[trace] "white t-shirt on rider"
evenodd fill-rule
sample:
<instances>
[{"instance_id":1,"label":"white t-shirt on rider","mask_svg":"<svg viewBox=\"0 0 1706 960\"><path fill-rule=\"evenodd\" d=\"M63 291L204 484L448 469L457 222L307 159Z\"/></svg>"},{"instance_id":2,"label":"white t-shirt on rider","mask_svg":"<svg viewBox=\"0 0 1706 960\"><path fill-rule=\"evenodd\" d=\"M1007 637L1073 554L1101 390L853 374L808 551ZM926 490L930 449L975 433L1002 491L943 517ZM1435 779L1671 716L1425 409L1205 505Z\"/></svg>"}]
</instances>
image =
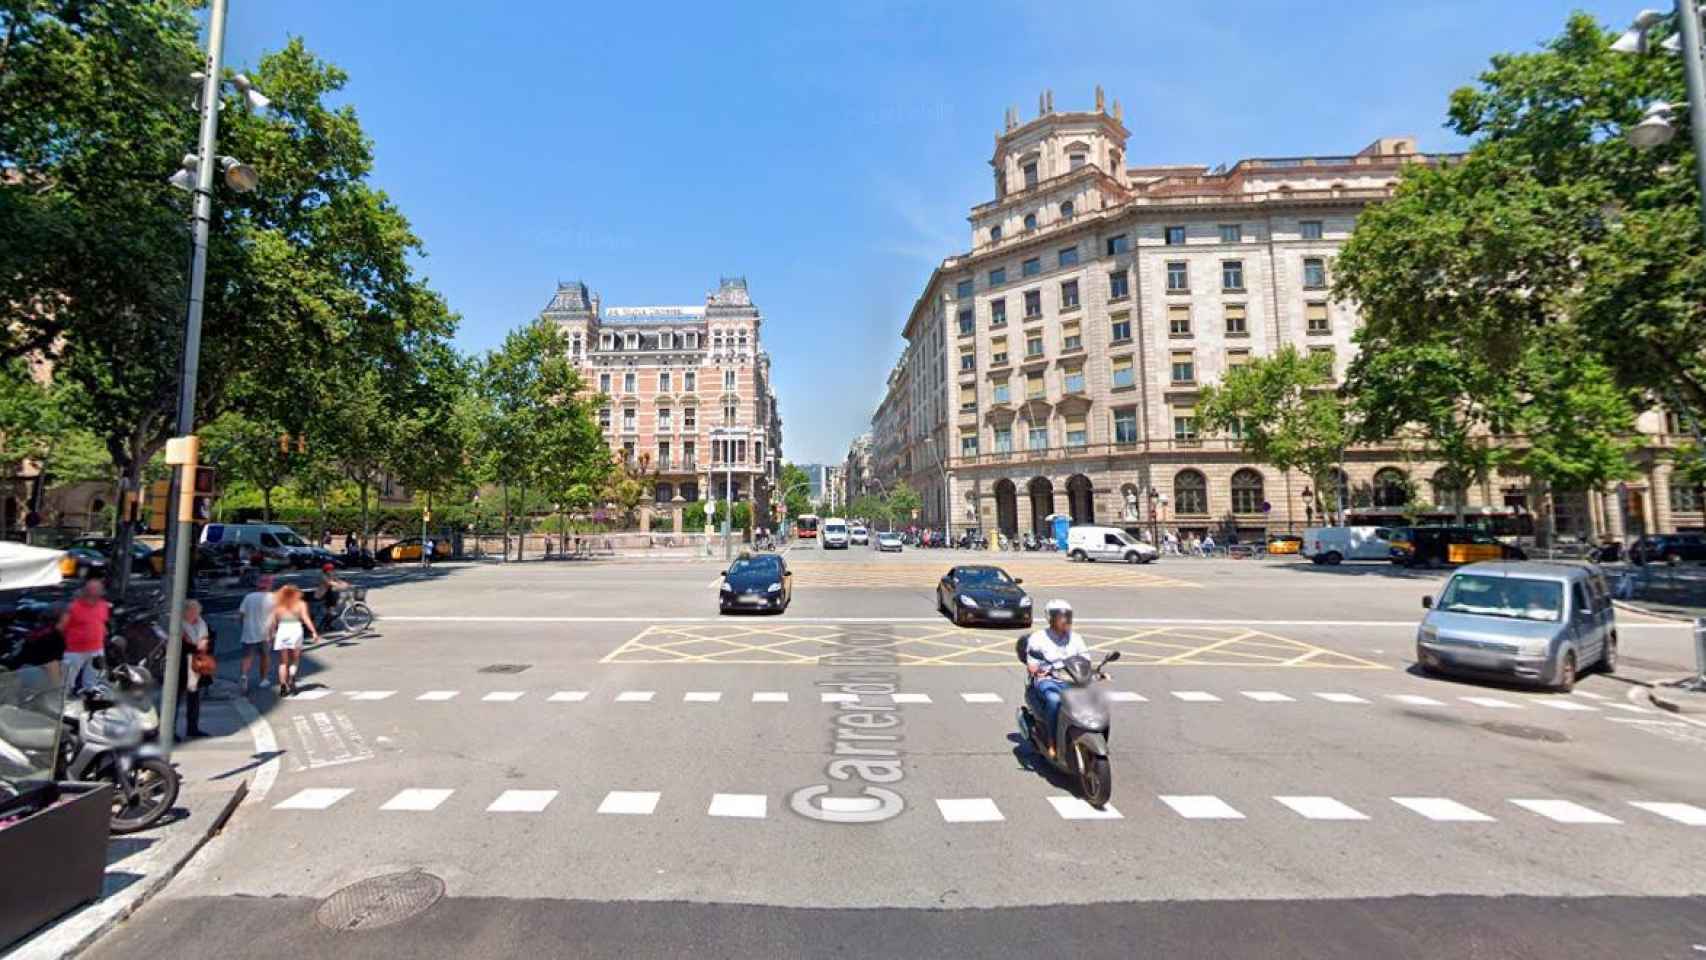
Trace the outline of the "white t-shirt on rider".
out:
<instances>
[{"instance_id":1,"label":"white t-shirt on rider","mask_svg":"<svg viewBox=\"0 0 1706 960\"><path fill-rule=\"evenodd\" d=\"M1038 667L1057 666L1073 656L1089 656L1089 650L1082 638L1074 632L1069 630L1064 642L1060 642L1045 628L1034 632L1027 641L1026 654L1027 664Z\"/></svg>"}]
</instances>

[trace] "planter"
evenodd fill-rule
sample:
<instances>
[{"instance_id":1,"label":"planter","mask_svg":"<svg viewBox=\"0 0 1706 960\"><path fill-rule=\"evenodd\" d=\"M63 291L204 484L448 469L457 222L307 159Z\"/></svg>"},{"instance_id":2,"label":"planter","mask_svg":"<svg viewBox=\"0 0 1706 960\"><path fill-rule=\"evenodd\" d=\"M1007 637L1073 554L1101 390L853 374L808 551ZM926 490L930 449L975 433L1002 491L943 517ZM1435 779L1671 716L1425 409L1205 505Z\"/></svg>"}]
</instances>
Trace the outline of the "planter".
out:
<instances>
[{"instance_id":1,"label":"planter","mask_svg":"<svg viewBox=\"0 0 1706 960\"><path fill-rule=\"evenodd\" d=\"M107 858L112 786L105 783L61 783L46 790L60 802L0 830L0 863L8 866L0 872L0 950L55 918L101 895Z\"/></svg>"}]
</instances>

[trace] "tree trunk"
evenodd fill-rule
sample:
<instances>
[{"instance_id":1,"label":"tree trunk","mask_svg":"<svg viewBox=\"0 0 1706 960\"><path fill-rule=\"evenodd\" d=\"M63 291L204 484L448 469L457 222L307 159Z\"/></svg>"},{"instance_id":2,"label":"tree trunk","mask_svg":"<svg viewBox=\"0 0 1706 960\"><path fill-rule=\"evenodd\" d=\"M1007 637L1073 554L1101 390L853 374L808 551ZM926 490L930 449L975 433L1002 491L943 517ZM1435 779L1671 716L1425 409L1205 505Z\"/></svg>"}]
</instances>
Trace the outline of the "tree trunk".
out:
<instances>
[{"instance_id":1,"label":"tree trunk","mask_svg":"<svg viewBox=\"0 0 1706 960\"><path fill-rule=\"evenodd\" d=\"M264 522L268 523L272 523L271 486L263 486L261 490L263 498L263 512Z\"/></svg>"},{"instance_id":2,"label":"tree trunk","mask_svg":"<svg viewBox=\"0 0 1706 960\"><path fill-rule=\"evenodd\" d=\"M516 558L518 562L524 559L525 541L530 529L531 515L527 508L527 488L524 484L520 490L520 496L524 520L517 545Z\"/></svg>"},{"instance_id":3,"label":"tree trunk","mask_svg":"<svg viewBox=\"0 0 1706 960\"><path fill-rule=\"evenodd\" d=\"M508 490L507 482L501 483L502 499L503 525L503 560L508 563L510 552L510 539L511 519L509 507Z\"/></svg>"},{"instance_id":4,"label":"tree trunk","mask_svg":"<svg viewBox=\"0 0 1706 960\"><path fill-rule=\"evenodd\" d=\"M372 549L372 543L370 535L368 495L369 491L369 483L365 480L359 484L360 492L361 516L361 541L364 549Z\"/></svg>"},{"instance_id":5,"label":"tree trunk","mask_svg":"<svg viewBox=\"0 0 1706 960\"><path fill-rule=\"evenodd\" d=\"M1534 507L1532 514L1534 521L1535 543L1537 550L1551 547L1555 528L1554 500L1550 483L1543 478L1532 478L1530 486Z\"/></svg>"},{"instance_id":6,"label":"tree trunk","mask_svg":"<svg viewBox=\"0 0 1706 960\"><path fill-rule=\"evenodd\" d=\"M127 463L120 475L119 484L119 497L114 509L114 547L109 557L108 574L113 588L112 595L115 599L126 597L131 577L131 545L133 541L133 526L125 521L123 495L126 488L136 487L142 459L138 454L127 457Z\"/></svg>"}]
</instances>

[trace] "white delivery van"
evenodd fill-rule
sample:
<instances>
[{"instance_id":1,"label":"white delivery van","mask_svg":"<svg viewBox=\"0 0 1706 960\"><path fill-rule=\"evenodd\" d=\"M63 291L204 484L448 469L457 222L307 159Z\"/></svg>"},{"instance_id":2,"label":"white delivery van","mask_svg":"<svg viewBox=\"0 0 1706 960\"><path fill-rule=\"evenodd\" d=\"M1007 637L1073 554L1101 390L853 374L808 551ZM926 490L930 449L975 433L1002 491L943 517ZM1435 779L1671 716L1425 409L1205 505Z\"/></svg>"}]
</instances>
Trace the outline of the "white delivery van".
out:
<instances>
[{"instance_id":1,"label":"white delivery van","mask_svg":"<svg viewBox=\"0 0 1706 960\"><path fill-rule=\"evenodd\" d=\"M1124 530L1112 527L1086 525L1069 527L1067 541L1067 556L1074 561L1108 560L1135 563L1149 563L1158 558L1158 551L1154 546L1132 536Z\"/></svg>"},{"instance_id":2,"label":"white delivery van","mask_svg":"<svg viewBox=\"0 0 1706 960\"><path fill-rule=\"evenodd\" d=\"M315 556L312 547L287 525L250 522L246 523L209 523L202 528L201 543L218 546L229 544L243 545L279 563L299 568L311 564Z\"/></svg>"},{"instance_id":3,"label":"white delivery van","mask_svg":"<svg viewBox=\"0 0 1706 960\"><path fill-rule=\"evenodd\" d=\"M846 520L842 518L830 517L823 520L820 529L820 538L823 549L847 549L849 545L849 529Z\"/></svg>"},{"instance_id":4,"label":"white delivery van","mask_svg":"<svg viewBox=\"0 0 1706 960\"><path fill-rule=\"evenodd\" d=\"M1308 527L1304 533L1300 554L1317 564L1335 565L1347 560L1390 561L1390 528L1370 526Z\"/></svg>"}]
</instances>

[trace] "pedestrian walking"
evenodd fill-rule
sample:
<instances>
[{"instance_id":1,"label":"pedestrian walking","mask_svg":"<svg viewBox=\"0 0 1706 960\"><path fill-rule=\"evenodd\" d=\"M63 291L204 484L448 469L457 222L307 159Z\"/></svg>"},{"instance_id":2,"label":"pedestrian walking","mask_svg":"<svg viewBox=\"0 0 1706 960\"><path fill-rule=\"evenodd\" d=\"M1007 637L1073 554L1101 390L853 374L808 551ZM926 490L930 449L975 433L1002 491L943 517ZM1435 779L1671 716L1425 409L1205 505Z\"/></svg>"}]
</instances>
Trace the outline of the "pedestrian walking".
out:
<instances>
[{"instance_id":1,"label":"pedestrian walking","mask_svg":"<svg viewBox=\"0 0 1706 960\"><path fill-rule=\"evenodd\" d=\"M265 575L260 578L256 589L245 596L241 602L238 614L241 632L242 653L239 683L241 692L246 695L249 687L249 672L251 664L258 655L260 663L259 686L265 686L271 674L271 661L269 649L269 633L274 600L272 575Z\"/></svg>"},{"instance_id":2,"label":"pedestrian walking","mask_svg":"<svg viewBox=\"0 0 1706 960\"><path fill-rule=\"evenodd\" d=\"M422 562L423 566L430 567L433 559L433 555L436 547L436 540L432 538L428 538L424 541L422 555ZM549 555L549 545L547 548L547 555Z\"/></svg>"},{"instance_id":3,"label":"pedestrian walking","mask_svg":"<svg viewBox=\"0 0 1706 960\"><path fill-rule=\"evenodd\" d=\"M202 614L200 601L190 599L185 602L182 624L181 641L185 647L178 661L178 674L179 688L185 692L186 716L186 728L185 739L206 736L199 726L202 686L211 682L214 670L210 629Z\"/></svg>"},{"instance_id":4,"label":"pedestrian walking","mask_svg":"<svg viewBox=\"0 0 1706 960\"><path fill-rule=\"evenodd\" d=\"M62 677L65 693L68 698L82 688L84 671L92 671L91 661L104 654L111 604L104 598L105 581L92 577L84 583L58 620L57 627L66 642L62 665Z\"/></svg>"},{"instance_id":5,"label":"pedestrian walking","mask_svg":"<svg viewBox=\"0 0 1706 960\"><path fill-rule=\"evenodd\" d=\"M281 698L296 692L300 654L306 634L318 642L320 638L306 600L297 586L287 584L276 592L268 629L274 651L279 654L278 680L278 694Z\"/></svg>"},{"instance_id":6,"label":"pedestrian walking","mask_svg":"<svg viewBox=\"0 0 1706 960\"><path fill-rule=\"evenodd\" d=\"M347 555L353 555L357 553L359 545L353 529L346 533L344 548Z\"/></svg>"}]
</instances>

